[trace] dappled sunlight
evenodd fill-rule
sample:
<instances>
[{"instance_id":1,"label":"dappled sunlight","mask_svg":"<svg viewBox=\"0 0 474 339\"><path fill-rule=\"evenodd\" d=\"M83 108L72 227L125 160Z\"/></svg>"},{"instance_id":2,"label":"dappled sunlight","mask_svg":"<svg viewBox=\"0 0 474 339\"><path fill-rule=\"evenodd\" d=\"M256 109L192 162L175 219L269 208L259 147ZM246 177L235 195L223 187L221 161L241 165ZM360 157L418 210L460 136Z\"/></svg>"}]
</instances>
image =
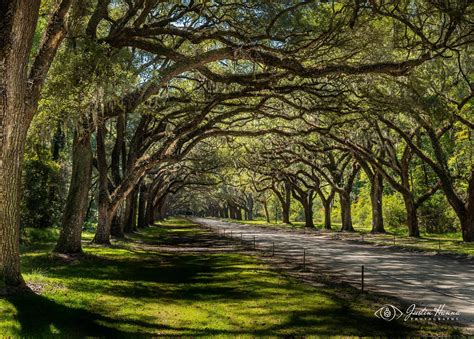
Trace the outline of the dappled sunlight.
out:
<instances>
[{"instance_id":1,"label":"dappled sunlight","mask_svg":"<svg viewBox=\"0 0 474 339\"><path fill-rule=\"evenodd\" d=\"M0 336L11 337L144 337L167 336L205 337L308 336L423 336L474 333L474 235L473 70L474 1L373 1L121 0L16 0L0 2ZM396 319L397 308L391 304L446 305L458 318Z\"/></svg>"},{"instance_id":2,"label":"dappled sunlight","mask_svg":"<svg viewBox=\"0 0 474 339\"><path fill-rule=\"evenodd\" d=\"M43 285L40 295L25 295L8 298L1 306L5 321L0 326L0 331L14 335L44 335L59 334L120 336L133 334L202 335L254 335L277 334L283 335L330 334L402 333L411 333L412 329L395 323L388 326L374 318L373 309L356 297L342 297L337 289L311 287L297 282L291 278L284 278L252 257L233 251L219 252L219 247L231 248L227 239L215 239L211 234L187 222L174 220L163 225L157 225L131 235L121 248L119 241L111 247L86 246L85 255L67 262L47 253L25 252L24 261L27 281ZM169 253L165 250L171 243L181 251ZM207 252L194 252L195 247L207 248Z\"/></svg>"}]
</instances>

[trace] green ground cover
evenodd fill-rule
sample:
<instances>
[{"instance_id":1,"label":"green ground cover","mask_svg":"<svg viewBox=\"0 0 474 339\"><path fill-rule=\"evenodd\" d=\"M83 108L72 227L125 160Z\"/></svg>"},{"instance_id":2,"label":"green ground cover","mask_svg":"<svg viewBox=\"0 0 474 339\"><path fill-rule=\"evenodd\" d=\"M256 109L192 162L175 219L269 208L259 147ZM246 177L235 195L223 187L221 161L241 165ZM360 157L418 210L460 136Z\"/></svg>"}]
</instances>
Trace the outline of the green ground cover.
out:
<instances>
[{"instance_id":1,"label":"green ground cover","mask_svg":"<svg viewBox=\"0 0 474 339\"><path fill-rule=\"evenodd\" d=\"M369 296L359 295L340 288L314 287L280 275L263 264L255 257L233 250L219 251L217 241L229 245L229 240L216 238L211 234L184 220L172 220L134 234L130 239L117 242L110 248L98 247L86 244L84 256L72 261L50 254L57 233L53 232L32 243L25 242L22 247L22 266L25 278L40 293L13 296L0 299L0 333L4 336L50 337L53 333L68 336L105 336L118 337L160 335L206 336L213 335L245 336L266 335L408 335L438 332L453 333L454 329L426 325L421 329L402 322L385 322L374 317L373 313L380 305ZM92 234L84 233L84 238L89 241Z\"/></svg>"}]
</instances>

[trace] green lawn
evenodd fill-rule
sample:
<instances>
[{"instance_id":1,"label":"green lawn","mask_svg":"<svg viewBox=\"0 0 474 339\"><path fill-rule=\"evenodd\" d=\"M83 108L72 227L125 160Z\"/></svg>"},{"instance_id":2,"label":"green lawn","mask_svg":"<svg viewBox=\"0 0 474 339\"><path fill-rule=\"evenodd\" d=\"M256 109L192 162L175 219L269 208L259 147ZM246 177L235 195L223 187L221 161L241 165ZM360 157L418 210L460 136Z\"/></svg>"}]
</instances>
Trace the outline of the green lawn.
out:
<instances>
[{"instance_id":1,"label":"green lawn","mask_svg":"<svg viewBox=\"0 0 474 339\"><path fill-rule=\"evenodd\" d=\"M347 239L362 240L367 243L372 243L382 245L394 245L400 247L426 251L447 252L474 256L474 244L470 243L466 243L462 241L462 237L461 232L437 234L429 233L421 231L421 238L416 238L408 237L408 233L406 228L396 228L388 226L386 228L387 234L370 234L370 227L355 224L354 227L356 232L351 234L350 233L338 234L339 238ZM268 223L263 219L248 221L225 219L226 221L267 227L291 229L304 229L304 222L296 221L289 225L281 223ZM340 229L340 224L334 223L333 228L334 233ZM322 229L324 225L315 223L316 228Z\"/></svg>"},{"instance_id":2,"label":"green lawn","mask_svg":"<svg viewBox=\"0 0 474 339\"><path fill-rule=\"evenodd\" d=\"M439 331L450 334L453 329L427 326L422 329L416 329L402 322L385 322L374 317L373 313L380 306L379 301L369 296L362 296L349 289L321 287L316 288L282 276L271 270L254 257L231 250L219 251L217 245L229 245L228 239L213 240L215 236L183 220L173 220L140 232L127 241L116 242L111 248L85 246L86 256L70 261L49 254L54 242L44 239L42 244L23 245L22 264L25 277L29 284L40 290L40 294L19 295L0 300L0 333L4 336L50 337L53 333L68 336L100 336L121 337L133 335L175 335L198 336L216 335L241 336L270 335L399 335L427 334ZM85 238L90 239L92 234L86 233Z\"/></svg>"}]
</instances>

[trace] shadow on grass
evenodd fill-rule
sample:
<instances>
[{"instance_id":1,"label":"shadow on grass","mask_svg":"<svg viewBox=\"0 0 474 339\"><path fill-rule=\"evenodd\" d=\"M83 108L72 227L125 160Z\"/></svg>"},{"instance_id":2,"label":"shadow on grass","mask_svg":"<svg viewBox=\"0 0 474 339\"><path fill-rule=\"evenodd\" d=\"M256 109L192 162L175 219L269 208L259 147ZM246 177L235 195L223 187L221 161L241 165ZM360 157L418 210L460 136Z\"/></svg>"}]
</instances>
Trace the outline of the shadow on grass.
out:
<instances>
[{"instance_id":1,"label":"shadow on grass","mask_svg":"<svg viewBox=\"0 0 474 339\"><path fill-rule=\"evenodd\" d=\"M327 335L343 334L348 335L378 334L403 336L413 333L413 329L401 323L386 323L359 309L357 297L341 298L339 290L327 288L316 290L289 280L280 279L276 273L256 265L255 259L234 253L212 253L212 246L226 245L226 240L218 239L192 226L181 225L177 226L158 226L144 230L123 243L127 246L134 242L152 246L164 245L182 248L181 252L160 252L159 248L133 249L120 246L109 248L90 247L88 254L74 262L66 262L48 254L34 254L25 258L25 272L31 272L38 267L44 267L44 277L59 279L79 298L83 295L113 296L135 301L142 305L153 304L177 304L192 308L206 307L206 311L219 325L200 328L188 323L178 321L172 325L165 325L166 319L152 314L135 318L114 316L114 307L102 307L100 313L92 312L89 304L80 300L72 300L72 304L82 306L78 308L65 306L71 302L65 298L61 304L43 296L33 295L21 295L7 298L17 309L17 318L22 327L18 335L35 336L53 334L57 332L79 336L96 336L121 337L133 335L174 334L198 336L213 335L298 335L312 334ZM211 246L207 253L198 253L186 249L193 246ZM317 294L313 304L304 301L313 294ZM247 319L245 325L240 323L242 318ZM119 329L130 328L130 333Z\"/></svg>"},{"instance_id":2,"label":"shadow on grass","mask_svg":"<svg viewBox=\"0 0 474 339\"><path fill-rule=\"evenodd\" d=\"M258 298L258 295L247 290L243 292L235 287L241 282L237 280L229 281L230 276L235 278L246 271L246 266L253 265L255 261L233 254L215 254L209 255L180 253L179 255L161 254L150 255L133 253L130 257L105 258L98 256L88 255L72 264L63 262L47 254L33 257L29 263L31 268L25 270L26 274L34 267L45 267L44 275L51 278L63 279L69 288L84 292L93 292L124 297L139 298L159 297L175 300L196 300L209 301L221 298L226 298L236 300ZM261 278L269 271L262 269ZM170 283L180 288L170 288ZM121 281L119 285L112 282Z\"/></svg>"},{"instance_id":3,"label":"shadow on grass","mask_svg":"<svg viewBox=\"0 0 474 339\"><path fill-rule=\"evenodd\" d=\"M253 329L237 328L228 330L207 328L198 329L185 326L170 326L153 322L154 318L146 317L142 321L133 319L116 319L86 310L64 306L44 297L32 294L10 297L6 299L13 304L17 311L17 319L21 327L16 335L32 337L45 337L62 334L77 337L91 336L96 337L104 336L113 338L136 337L147 336L165 331L170 331L184 335L200 336L217 335L271 335L280 334L303 335L313 334L324 335L345 334L360 335L374 333L403 336L411 333L412 329L396 323L386 323L352 310L348 305L324 308L315 307L308 310L286 312L282 310L272 315L276 316L279 312L284 316L289 316L286 321L276 324L256 323ZM142 328L140 332L123 331L115 328L120 325L131 325ZM244 314L248 309L242 309Z\"/></svg>"},{"instance_id":4,"label":"shadow on grass","mask_svg":"<svg viewBox=\"0 0 474 339\"><path fill-rule=\"evenodd\" d=\"M21 326L18 335L40 337L50 334L58 334L65 333L77 335L78 337L85 336L99 336L122 337L129 334L113 328L104 326L98 323L98 321L110 322L114 320L99 314L84 310L68 307L57 303L47 298L31 293L19 295L12 296L6 299L15 306L17 313L16 317Z\"/></svg>"}]
</instances>

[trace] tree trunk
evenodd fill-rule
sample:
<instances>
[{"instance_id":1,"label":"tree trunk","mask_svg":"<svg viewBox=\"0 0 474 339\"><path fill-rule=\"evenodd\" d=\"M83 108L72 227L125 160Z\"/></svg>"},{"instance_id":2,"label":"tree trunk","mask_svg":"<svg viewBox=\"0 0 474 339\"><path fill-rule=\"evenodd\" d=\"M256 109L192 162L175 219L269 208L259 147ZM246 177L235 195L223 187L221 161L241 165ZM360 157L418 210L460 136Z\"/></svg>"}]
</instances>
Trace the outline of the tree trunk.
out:
<instances>
[{"instance_id":1,"label":"tree trunk","mask_svg":"<svg viewBox=\"0 0 474 339\"><path fill-rule=\"evenodd\" d=\"M313 215L312 203L311 198L309 203L308 201L302 204L303 205L305 220L305 227L312 228L314 228Z\"/></svg>"},{"instance_id":2,"label":"tree trunk","mask_svg":"<svg viewBox=\"0 0 474 339\"><path fill-rule=\"evenodd\" d=\"M75 130L72 152L73 161L72 168L71 180L62 220L62 226L59 238L54 251L60 253L69 254L82 253L81 238L82 228L86 217L89 200L89 190L91 185L92 175L92 165L93 155L90 142L90 135L88 131L83 131L81 125Z\"/></svg>"},{"instance_id":3,"label":"tree trunk","mask_svg":"<svg viewBox=\"0 0 474 339\"><path fill-rule=\"evenodd\" d=\"M137 226L137 199L138 193L136 189L127 197L127 202L126 211L127 215L126 213L124 220L125 221L124 228L124 232L126 233L130 233L136 230Z\"/></svg>"},{"instance_id":4,"label":"tree trunk","mask_svg":"<svg viewBox=\"0 0 474 339\"><path fill-rule=\"evenodd\" d=\"M28 98L29 90L27 85L29 57L39 9L39 1L30 2L24 1L0 1L0 144L0 288L9 287L17 288L25 286L20 270L19 242L20 236L20 200L21 174L26 134L33 115L36 110L37 101Z\"/></svg>"},{"instance_id":5,"label":"tree trunk","mask_svg":"<svg viewBox=\"0 0 474 339\"><path fill-rule=\"evenodd\" d=\"M238 206L236 209L236 220L242 220L242 211Z\"/></svg>"},{"instance_id":6,"label":"tree trunk","mask_svg":"<svg viewBox=\"0 0 474 339\"><path fill-rule=\"evenodd\" d=\"M282 219L283 223L292 225L291 224L290 219L291 197L291 187L290 183L286 182L285 183L285 192L284 201L282 204Z\"/></svg>"},{"instance_id":7,"label":"tree trunk","mask_svg":"<svg viewBox=\"0 0 474 339\"><path fill-rule=\"evenodd\" d=\"M123 155L122 150L124 142L125 132L125 115L122 113L118 114L116 124L116 138L114 146L111 155L111 168L112 178L115 185L119 185L121 180L120 165L121 164L120 159ZM125 170L125 167L122 168Z\"/></svg>"},{"instance_id":8,"label":"tree trunk","mask_svg":"<svg viewBox=\"0 0 474 339\"><path fill-rule=\"evenodd\" d=\"M342 231L346 231L353 232L354 230L352 220L351 208L350 193L348 192L341 192L340 194L339 192L340 198L341 217L342 225L341 229Z\"/></svg>"},{"instance_id":9,"label":"tree trunk","mask_svg":"<svg viewBox=\"0 0 474 339\"><path fill-rule=\"evenodd\" d=\"M145 227L148 226L153 225L155 221L155 211L153 201L153 197L150 193L148 196L148 198L146 204L145 223Z\"/></svg>"},{"instance_id":10,"label":"tree trunk","mask_svg":"<svg viewBox=\"0 0 474 339\"><path fill-rule=\"evenodd\" d=\"M467 218L461 221L462 239L466 242L474 242L474 214L471 208L471 211L467 211L469 212Z\"/></svg>"},{"instance_id":11,"label":"tree trunk","mask_svg":"<svg viewBox=\"0 0 474 339\"><path fill-rule=\"evenodd\" d=\"M269 214L267 201L266 200L263 202L264 210L267 224L268 223L270 223L270 216Z\"/></svg>"},{"instance_id":12,"label":"tree trunk","mask_svg":"<svg viewBox=\"0 0 474 339\"><path fill-rule=\"evenodd\" d=\"M120 208L119 206L117 213L112 217L111 226L111 236L113 236L116 238L124 238L124 210L122 205Z\"/></svg>"},{"instance_id":13,"label":"tree trunk","mask_svg":"<svg viewBox=\"0 0 474 339\"><path fill-rule=\"evenodd\" d=\"M164 196L159 198L157 202L155 207L156 215L156 220L159 221L163 221L165 218L165 214L164 216L165 210L166 196ZM218 208L213 207L210 212L212 217L218 217L220 216L220 212Z\"/></svg>"},{"instance_id":14,"label":"tree trunk","mask_svg":"<svg viewBox=\"0 0 474 339\"><path fill-rule=\"evenodd\" d=\"M247 210L247 220L253 220L253 219L254 200L252 194L248 194L246 198Z\"/></svg>"},{"instance_id":15,"label":"tree trunk","mask_svg":"<svg viewBox=\"0 0 474 339\"><path fill-rule=\"evenodd\" d=\"M474 165L471 166L471 174L469 179L466 197L466 201L463 200L463 194L458 193L453 184L454 179L449 172L447 159L448 159L441 145L440 139L434 129L424 126L428 133L433 151L437 161L432 163L427 162L437 175L441 182L441 186L446 196L447 200L452 207L460 221L463 240L467 242L474 242Z\"/></svg>"},{"instance_id":16,"label":"tree trunk","mask_svg":"<svg viewBox=\"0 0 474 339\"><path fill-rule=\"evenodd\" d=\"M140 186L138 202L138 219L137 224L138 228L143 228L147 226L146 223L146 209L147 193L147 189L146 185L142 183Z\"/></svg>"},{"instance_id":17,"label":"tree trunk","mask_svg":"<svg viewBox=\"0 0 474 339\"><path fill-rule=\"evenodd\" d=\"M409 236L412 237L418 237L420 236L417 216L417 211L415 203L410 192L406 194L403 194L403 197L405 205L407 216L407 224L409 232Z\"/></svg>"},{"instance_id":18,"label":"tree trunk","mask_svg":"<svg viewBox=\"0 0 474 339\"><path fill-rule=\"evenodd\" d=\"M372 209L372 233L385 233L383 218L382 200L383 198L383 176L377 172L376 172L373 177L371 181L371 189L370 194Z\"/></svg>"},{"instance_id":19,"label":"tree trunk","mask_svg":"<svg viewBox=\"0 0 474 339\"><path fill-rule=\"evenodd\" d=\"M167 195L165 195L162 199L159 206L158 207L159 214L162 221L165 220L166 216L167 199ZM219 211L218 212L219 214Z\"/></svg>"},{"instance_id":20,"label":"tree trunk","mask_svg":"<svg viewBox=\"0 0 474 339\"><path fill-rule=\"evenodd\" d=\"M137 230L137 224L138 208L138 204L137 199L138 195L139 194L135 193L134 198L132 211L130 223L132 232Z\"/></svg>"},{"instance_id":21,"label":"tree trunk","mask_svg":"<svg viewBox=\"0 0 474 339\"><path fill-rule=\"evenodd\" d=\"M33 39L39 15L40 1L14 0L7 1L3 0L0 4L0 158L0 288L7 287L19 288L25 286L20 270L19 244L20 214L20 196L21 174L26 135L32 119L36 113L42 87L55 54L65 35L64 24L64 19L72 2L65 0L57 7L46 27L38 55L34 59L28 72L33 43Z\"/></svg>"},{"instance_id":22,"label":"tree trunk","mask_svg":"<svg viewBox=\"0 0 474 339\"><path fill-rule=\"evenodd\" d=\"M112 214L107 205L109 204L99 203L99 211L98 224L96 232L93 241L93 243L105 245L110 245L110 236L111 228ZM100 197L99 200L100 202Z\"/></svg>"},{"instance_id":23,"label":"tree trunk","mask_svg":"<svg viewBox=\"0 0 474 339\"><path fill-rule=\"evenodd\" d=\"M19 209L20 203L21 168L23 151L24 137L18 127L9 126L11 132L8 140L6 144L2 144L2 149L0 153L0 224L0 288L6 287L21 287L26 286L20 272L19 232L20 226L20 213Z\"/></svg>"},{"instance_id":24,"label":"tree trunk","mask_svg":"<svg viewBox=\"0 0 474 339\"><path fill-rule=\"evenodd\" d=\"M289 217L290 213L291 195L291 186L285 183L285 189L283 193L282 193L274 186L272 189L281 205L282 209L282 215L281 215L283 223L291 225L290 219ZM277 222L278 216L278 212L279 211L275 210L275 222Z\"/></svg>"},{"instance_id":25,"label":"tree trunk","mask_svg":"<svg viewBox=\"0 0 474 339\"><path fill-rule=\"evenodd\" d=\"M232 204L229 205L230 214L230 218L236 220L242 220L242 214L240 208Z\"/></svg>"},{"instance_id":26,"label":"tree trunk","mask_svg":"<svg viewBox=\"0 0 474 339\"><path fill-rule=\"evenodd\" d=\"M285 204L283 204L282 207L282 221L283 223L291 225L290 218L290 207Z\"/></svg>"},{"instance_id":27,"label":"tree trunk","mask_svg":"<svg viewBox=\"0 0 474 339\"><path fill-rule=\"evenodd\" d=\"M153 207L148 204L147 205L145 217L145 227L147 227L153 225L155 222L155 212L153 208Z\"/></svg>"},{"instance_id":28,"label":"tree trunk","mask_svg":"<svg viewBox=\"0 0 474 339\"><path fill-rule=\"evenodd\" d=\"M474 165L471 171L471 176L469 181L467 199L465 216L461 221L461 225L463 240L467 242L474 242Z\"/></svg>"},{"instance_id":29,"label":"tree trunk","mask_svg":"<svg viewBox=\"0 0 474 339\"><path fill-rule=\"evenodd\" d=\"M129 194L125 200L124 204L124 208L122 218L122 223L121 227L123 231L123 233L128 233L132 232L131 220L131 216L133 207L133 204L134 192L133 192Z\"/></svg>"},{"instance_id":30,"label":"tree trunk","mask_svg":"<svg viewBox=\"0 0 474 339\"><path fill-rule=\"evenodd\" d=\"M461 221L461 225L463 240L466 242L474 242L474 212L472 207L470 210L468 208L467 212L467 216L462 220Z\"/></svg>"},{"instance_id":31,"label":"tree trunk","mask_svg":"<svg viewBox=\"0 0 474 339\"><path fill-rule=\"evenodd\" d=\"M322 203L323 204L324 212L324 228L327 230L331 230L331 201L327 201Z\"/></svg>"},{"instance_id":32,"label":"tree trunk","mask_svg":"<svg viewBox=\"0 0 474 339\"><path fill-rule=\"evenodd\" d=\"M104 121L98 123L96 135L96 144L97 164L99 175L98 211L98 223L93 242L99 244L110 245L110 238L112 218L115 211L113 211L111 204L111 200L109 192L109 185L107 173L108 171L108 167L106 157L105 140L105 135L106 131L104 125Z\"/></svg>"}]
</instances>

